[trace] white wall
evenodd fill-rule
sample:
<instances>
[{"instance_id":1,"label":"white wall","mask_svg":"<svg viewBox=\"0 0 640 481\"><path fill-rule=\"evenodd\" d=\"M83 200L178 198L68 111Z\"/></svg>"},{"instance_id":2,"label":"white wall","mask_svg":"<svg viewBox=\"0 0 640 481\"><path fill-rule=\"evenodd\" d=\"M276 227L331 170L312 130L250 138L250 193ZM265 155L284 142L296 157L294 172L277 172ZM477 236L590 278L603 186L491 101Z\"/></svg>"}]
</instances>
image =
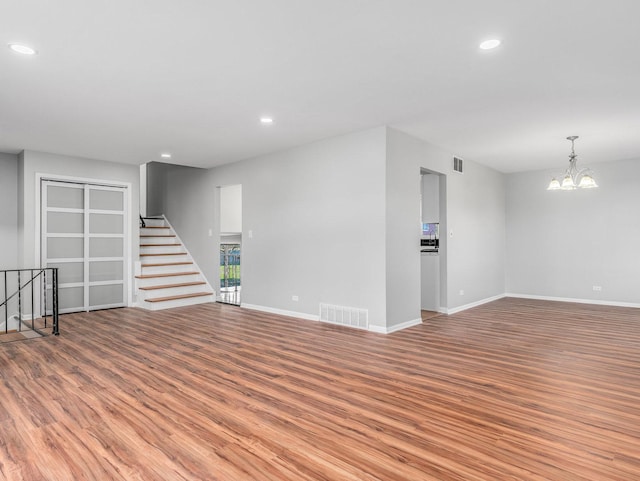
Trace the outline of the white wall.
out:
<instances>
[{"instance_id":1,"label":"white wall","mask_svg":"<svg viewBox=\"0 0 640 481\"><path fill-rule=\"evenodd\" d=\"M232 185L230 186L224 186L220 187L219 195L220 215L220 231L224 233L231 233L242 232L242 185Z\"/></svg>"},{"instance_id":2,"label":"white wall","mask_svg":"<svg viewBox=\"0 0 640 481\"><path fill-rule=\"evenodd\" d=\"M385 180L385 128L379 128L309 144L283 152L218 167L206 172L202 170L176 167L170 174L171 181L165 202L169 219L212 284L218 284L217 275L219 222L215 191L217 186L242 184L243 220L242 224L243 254L242 261L243 303L316 316L321 302L368 309L371 325L384 328L386 324L384 275L385 263ZM213 238L208 237L208 228L214 228ZM292 301L292 295L298 295L299 301Z\"/></svg>"},{"instance_id":3,"label":"white wall","mask_svg":"<svg viewBox=\"0 0 640 481\"><path fill-rule=\"evenodd\" d=\"M600 188L586 190L564 191L546 191L549 180L557 172L541 171L508 175L507 200L507 245L508 249L507 292L515 294L640 305L640 217L638 210L640 203L640 189L637 182L640 177L640 159L609 162L591 165ZM602 287L602 291L593 291L594 285Z\"/></svg>"},{"instance_id":4,"label":"white wall","mask_svg":"<svg viewBox=\"0 0 640 481\"><path fill-rule=\"evenodd\" d=\"M164 193L167 188L167 172L171 170L172 165L158 162L150 162L146 164L146 216L157 216L165 213L164 198Z\"/></svg>"},{"instance_id":5,"label":"white wall","mask_svg":"<svg viewBox=\"0 0 640 481\"><path fill-rule=\"evenodd\" d=\"M0 153L0 270L17 268L18 264L18 188L18 155L12 154Z\"/></svg>"},{"instance_id":6,"label":"white wall","mask_svg":"<svg viewBox=\"0 0 640 481\"><path fill-rule=\"evenodd\" d=\"M452 154L421 140L389 128L377 128L311 144L291 150L206 170L175 166L168 172L169 186L163 200L169 219L212 284L218 284L219 196L217 186L243 184L243 303L308 315L317 315L319 302L369 309L372 327L386 330L419 320L421 303L420 278L420 168L446 174L439 185L440 203L448 206L440 214L441 227L446 234L448 221L455 236L443 240L441 247L441 265L442 307L451 309L499 295L505 292L504 273L505 234L504 175L467 161L465 175L452 174Z\"/></svg>"},{"instance_id":7,"label":"white wall","mask_svg":"<svg viewBox=\"0 0 640 481\"><path fill-rule=\"evenodd\" d=\"M505 223L505 180L503 174L465 159L465 174L454 173L452 169L453 154L414 137L393 129L388 129L387 146L386 190L387 194L386 251L387 279L387 319L395 324L407 322L420 317L420 254L419 243L420 233L420 168L443 174L447 177L440 185L440 204L444 203L445 215L440 215L440 258L442 305L450 311L465 305L501 295L505 292L505 252L506 248Z\"/></svg>"},{"instance_id":8,"label":"white wall","mask_svg":"<svg viewBox=\"0 0 640 481\"><path fill-rule=\"evenodd\" d=\"M440 215L439 214L439 198L439 184L440 180L438 175L434 174L423 174L421 178L422 180L422 223L438 223Z\"/></svg>"}]
</instances>

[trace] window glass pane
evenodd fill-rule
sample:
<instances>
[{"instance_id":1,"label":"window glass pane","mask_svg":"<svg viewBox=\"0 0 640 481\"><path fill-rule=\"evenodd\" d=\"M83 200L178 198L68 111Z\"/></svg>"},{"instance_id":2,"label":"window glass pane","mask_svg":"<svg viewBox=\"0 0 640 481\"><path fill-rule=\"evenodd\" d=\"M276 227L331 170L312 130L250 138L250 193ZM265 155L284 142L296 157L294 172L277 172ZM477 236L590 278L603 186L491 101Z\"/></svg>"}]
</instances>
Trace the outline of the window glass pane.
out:
<instances>
[{"instance_id":1,"label":"window glass pane","mask_svg":"<svg viewBox=\"0 0 640 481\"><path fill-rule=\"evenodd\" d=\"M47 229L48 233L84 233L84 214L80 213L54 212L47 212Z\"/></svg>"},{"instance_id":2,"label":"window glass pane","mask_svg":"<svg viewBox=\"0 0 640 481\"><path fill-rule=\"evenodd\" d=\"M116 285L93 286L89 287L89 298L90 306L95 306L117 304L123 304L123 288L122 284L114 284Z\"/></svg>"},{"instance_id":3,"label":"window glass pane","mask_svg":"<svg viewBox=\"0 0 640 481\"><path fill-rule=\"evenodd\" d=\"M123 215L114 214L90 214L90 233L101 234L123 234Z\"/></svg>"},{"instance_id":4,"label":"window glass pane","mask_svg":"<svg viewBox=\"0 0 640 481\"><path fill-rule=\"evenodd\" d=\"M93 258L98 257L123 257L123 238L90 238L89 242L90 246L89 257Z\"/></svg>"},{"instance_id":5,"label":"window glass pane","mask_svg":"<svg viewBox=\"0 0 640 481\"><path fill-rule=\"evenodd\" d=\"M90 262L89 267L89 280L92 282L102 281L123 280L123 261L106 261L102 262Z\"/></svg>"},{"instance_id":6,"label":"window glass pane","mask_svg":"<svg viewBox=\"0 0 640 481\"><path fill-rule=\"evenodd\" d=\"M81 262L72 262L68 263L48 263L46 267L59 268L58 273L58 280L59 284L84 282L84 264ZM52 280L49 270L47 273L47 284L51 284Z\"/></svg>"},{"instance_id":7,"label":"window glass pane","mask_svg":"<svg viewBox=\"0 0 640 481\"><path fill-rule=\"evenodd\" d=\"M78 188L66 187L51 185L47 185L47 201L48 207L84 209L84 188Z\"/></svg>"},{"instance_id":8,"label":"window glass pane","mask_svg":"<svg viewBox=\"0 0 640 481\"><path fill-rule=\"evenodd\" d=\"M59 309L67 309L76 308L79 310L83 310L84 306L84 287L76 287L66 288L60 287L58 293Z\"/></svg>"},{"instance_id":9,"label":"window glass pane","mask_svg":"<svg viewBox=\"0 0 640 481\"><path fill-rule=\"evenodd\" d=\"M106 190L90 189L89 199L90 209L122 211L124 210L124 193L121 191Z\"/></svg>"},{"instance_id":10,"label":"window glass pane","mask_svg":"<svg viewBox=\"0 0 640 481\"><path fill-rule=\"evenodd\" d=\"M60 258L84 258L84 238L47 238L47 258L51 259Z\"/></svg>"}]
</instances>

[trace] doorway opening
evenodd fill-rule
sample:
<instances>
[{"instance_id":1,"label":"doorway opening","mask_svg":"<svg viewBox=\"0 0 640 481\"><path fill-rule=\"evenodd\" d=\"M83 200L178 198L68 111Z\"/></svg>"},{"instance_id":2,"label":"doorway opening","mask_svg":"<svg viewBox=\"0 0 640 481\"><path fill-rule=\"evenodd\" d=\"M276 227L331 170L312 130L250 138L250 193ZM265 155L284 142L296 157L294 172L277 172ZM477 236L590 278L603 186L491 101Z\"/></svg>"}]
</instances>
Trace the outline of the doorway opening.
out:
<instances>
[{"instance_id":1,"label":"doorway opening","mask_svg":"<svg viewBox=\"0 0 640 481\"><path fill-rule=\"evenodd\" d=\"M241 275L240 268L241 248L240 244L232 243L234 244L220 244L220 294L221 302L236 305L240 305Z\"/></svg>"},{"instance_id":2,"label":"doorway opening","mask_svg":"<svg viewBox=\"0 0 640 481\"><path fill-rule=\"evenodd\" d=\"M219 186L220 226L219 249L219 302L236 305L241 305L241 266L242 222L242 185Z\"/></svg>"},{"instance_id":3,"label":"doorway opening","mask_svg":"<svg viewBox=\"0 0 640 481\"><path fill-rule=\"evenodd\" d=\"M434 171L421 169L420 209L421 223L420 251L421 309L423 322L443 312L447 303L446 280L447 276L446 267L447 230L446 225L446 176Z\"/></svg>"}]
</instances>

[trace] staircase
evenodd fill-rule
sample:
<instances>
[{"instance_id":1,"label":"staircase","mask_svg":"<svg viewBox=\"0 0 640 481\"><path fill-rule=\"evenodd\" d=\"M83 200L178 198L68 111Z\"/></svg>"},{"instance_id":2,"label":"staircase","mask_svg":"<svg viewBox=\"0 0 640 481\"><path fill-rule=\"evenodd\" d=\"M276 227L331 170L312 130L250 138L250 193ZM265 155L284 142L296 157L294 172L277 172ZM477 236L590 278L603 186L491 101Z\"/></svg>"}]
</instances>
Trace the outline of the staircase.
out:
<instances>
[{"instance_id":1,"label":"staircase","mask_svg":"<svg viewBox=\"0 0 640 481\"><path fill-rule=\"evenodd\" d=\"M140 273L136 276L137 306L151 311L215 301L215 293L204 277L166 218L160 218L144 219L145 227L140 227Z\"/></svg>"}]
</instances>

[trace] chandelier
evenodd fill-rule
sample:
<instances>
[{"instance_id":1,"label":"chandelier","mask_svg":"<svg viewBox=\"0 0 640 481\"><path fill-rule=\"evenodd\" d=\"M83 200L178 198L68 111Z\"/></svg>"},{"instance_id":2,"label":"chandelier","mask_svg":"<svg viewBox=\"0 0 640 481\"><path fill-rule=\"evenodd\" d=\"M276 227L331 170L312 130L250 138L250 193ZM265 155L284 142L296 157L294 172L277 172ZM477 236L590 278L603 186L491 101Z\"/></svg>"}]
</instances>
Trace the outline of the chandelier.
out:
<instances>
[{"instance_id":1,"label":"chandelier","mask_svg":"<svg viewBox=\"0 0 640 481\"><path fill-rule=\"evenodd\" d=\"M547 190L573 190L577 188L594 188L599 187L592 176L592 172L589 168L582 169L578 169L577 164L577 155L574 149L574 143L578 136L570 136L566 139L571 141L571 153L569 156L569 166L564 175L562 182L558 181L554 176L549 184Z\"/></svg>"}]
</instances>

